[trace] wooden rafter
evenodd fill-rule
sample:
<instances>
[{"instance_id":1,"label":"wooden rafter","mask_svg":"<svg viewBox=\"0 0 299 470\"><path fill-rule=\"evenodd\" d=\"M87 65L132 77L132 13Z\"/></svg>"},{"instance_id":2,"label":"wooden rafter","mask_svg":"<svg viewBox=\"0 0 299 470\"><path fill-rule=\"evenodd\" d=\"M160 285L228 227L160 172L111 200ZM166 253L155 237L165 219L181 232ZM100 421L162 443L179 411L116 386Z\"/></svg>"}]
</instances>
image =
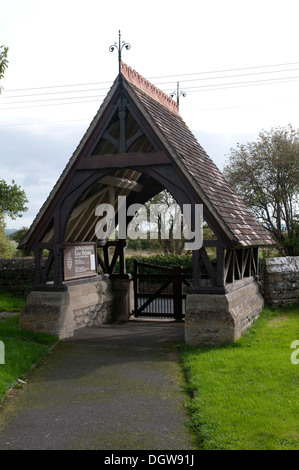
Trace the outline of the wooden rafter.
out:
<instances>
[{"instance_id":1,"label":"wooden rafter","mask_svg":"<svg viewBox=\"0 0 299 470\"><path fill-rule=\"evenodd\" d=\"M258 273L257 245L271 244L271 238L253 217L244 204L228 186L221 174L199 144L180 116L177 109L167 96L154 87L147 88L141 78L136 79L133 71L127 71L120 81L115 81L106 99L69 162L60 178L19 248L35 249L38 283L45 283L50 271L54 266L54 286L62 284L63 270L63 243L71 238L75 240L94 240L96 220L95 207L104 202L117 206L117 197L124 194L127 198L127 204L144 203L162 188L166 188L181 206L188 203L194 208L196 204L203 204L203 216L218 240L205 241L202 248L194 254L194 285L203 288L201 268L205 268L208 277L209 289L223 291L225 285ZM101 266L112 272L118 257L123 262L123 249L118 244L111 262L109 254L110 245L106 243ZM50 254L42 270L40 252L49 244ZM216 247L217 267L212 263L206 249L210 246Z\"/></svg>"},{"instance_id":2,"label":"wooden rafter","mask_svg":"<svg viewBox=\"0 0 299 470\"><path fill-rule=\"evenodd\" d=\"M169 159L164 152L156 152L139 152L107 155L84 157L83 156L79 158L75 168L78 170L86 170L104 168L118 168L139 167L151 165L160 165L171 164Z\"/></svg>"},{"instance_id":3,"label":"wooden rafter","mask_svg":"<svg viewBox=\"0 0 299 470\"><path fill-rule=\"evenodd\" d=\"M144 186L140 184L135 181L132 181L128 179L121 177L119 177L108 175L99 180L104 184L110 186L114 186L118 188L122 188L127 189L131 191L141 192Z\"/></svg>"}]
</instances>

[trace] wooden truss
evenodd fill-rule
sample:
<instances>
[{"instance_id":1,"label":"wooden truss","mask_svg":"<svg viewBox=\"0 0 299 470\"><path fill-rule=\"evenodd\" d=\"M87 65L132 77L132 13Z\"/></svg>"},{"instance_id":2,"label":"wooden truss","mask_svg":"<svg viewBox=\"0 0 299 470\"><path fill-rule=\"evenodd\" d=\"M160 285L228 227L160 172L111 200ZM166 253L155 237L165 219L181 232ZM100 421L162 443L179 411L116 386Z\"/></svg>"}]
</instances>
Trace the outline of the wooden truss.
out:
<instances>
[{"instance_id":1,"label":"wooden truss","mask_svg":"<svg viewBox=\"0 0 299 470\"><path fill-rule=\"evenodd\" d=\"M193 281L192 290L204 293L223 293L227 292L228 285L232 286L236 281L240 281L252 278L258 279L259 270L258 255L258 248L253 247L240 249L227 249L219 242L215 244L217 256L216 262L212 262L209 257L206 250L207 245L210 247L214 245L210 242L204 242L203 247L198 251L193 253Z\"/></svg>"},{"instance_id":2,"label":"wooden truss","mask_svg":"<svg viewBox=\"0 0 299 470\"><path fill-rule=\"evenodd\" d=\"M205 196L201 194L188 173L182 167L182 161L178 161L163 135L157 131L156 127L141 110L140 103L135 102L129 92L115 86L108 101L90 127L42 210L27 238L24 248L34 253L36 273L34 289L51 290L65 290L63 267L63 255L66 244L85 241L97 241L98 251L98 264L103 272L110 275L114 274L118 262L120 275L125 275L125 240L111 241L98 240L95 236L95 228L97 221L95 214L96 207L102 203L108 203L116 207L117 196L126 196L128 205L136 203L143 204L166 187L179 205L189 204L194 210L195 204L203 204L203 217L215 235L216 240L205 240L202 249L193 252L193 284L191 289L201 292L223 293L226 289L226 285L258 275L258 247L242 247L216 216L214 208L207 204ZM208 247L214 247L217 255L216 263L212 263L208 255ZM187 146L191 137L183 131L182 138ZM166 110L158 108L157 119ZM176 122L180 118L171 116ZM115 251L110 255L112 246ZM166 119L164 128L168 125Z\"/></svg>"}]
</instances>

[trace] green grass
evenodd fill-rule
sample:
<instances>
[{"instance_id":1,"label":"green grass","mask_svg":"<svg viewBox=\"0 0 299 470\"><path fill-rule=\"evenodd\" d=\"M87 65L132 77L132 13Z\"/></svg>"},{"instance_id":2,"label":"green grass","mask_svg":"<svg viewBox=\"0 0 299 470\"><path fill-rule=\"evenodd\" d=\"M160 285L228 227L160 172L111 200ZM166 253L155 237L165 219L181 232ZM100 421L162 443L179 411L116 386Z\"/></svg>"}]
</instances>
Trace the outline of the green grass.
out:
<instances>
[{"instance_id":1,"label":"green grass","mask_svg":"<svg viewBox=\"0 0 299 470\"><path fill-rule=\"evenodd\" d=\"M299 305L293 307L278 309L265 309L259 318L240 340L229 346L197 348L183 346L181 353L182 364L188 380L187 391L194 396L187 404L191 415L190 424L194 432L199 449L216 450L299 450L299 364L292 364L291 355L295 350L290 348L292 342L299 339Z\"/></svg>"},{"instance_id":2,"label":"green grass","mask_svg":"<svg viewBox=\"0 0 299 470\"><path fill-rule=\"evenodd\" d=\"M57 341L56 337L40 333L36 333L19 329L19 315L15 315L0 322L0 339L4 344L5 360L5 364L0 364L0 402L4 398L7 391L17 383L17 379L23 379L30 370L34 364L39 363L44 356L48 353L49 347Z\"/></svg>"},{"instance_id":3,"label":"green grass","mask_svg":"<svg viewBox=\"0 0 299 470\"><path fill-rule=\"evenodd\" d=\"M0 312L6 311L7 312L19 312L24 306L26 301L24 297L16 297L11 293L4 292L0 292Z\"/></svg>"}]
</instances>

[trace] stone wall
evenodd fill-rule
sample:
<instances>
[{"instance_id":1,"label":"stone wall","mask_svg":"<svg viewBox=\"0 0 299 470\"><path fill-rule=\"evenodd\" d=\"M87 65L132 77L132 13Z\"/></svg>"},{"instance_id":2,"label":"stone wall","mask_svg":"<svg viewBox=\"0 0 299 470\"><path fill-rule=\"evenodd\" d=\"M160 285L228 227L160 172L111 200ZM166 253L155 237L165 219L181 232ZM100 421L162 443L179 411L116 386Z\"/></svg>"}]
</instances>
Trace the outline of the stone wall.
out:
<instances>
[{"instance_id":1,"label":"stone wall","mask_svg":"<svg viewBox=\"0 0 299 470\"><path fill-rule=\"evenodd\" d=\"M236 281L227 294L220 295L212 294L188 294L186 302L185 329L185 339L186 343L194 346L207 345L218 345L231 343L240 338L243 333L259 315L264 305L264 300L261 294L260 286L253 278L249 278L245 281Z\"/></svg>"},{"instance_id":2,"label":"stone wall","mask_svg":"<svg viewBox=\"0 0 299 470\"><path fill-rule=\"evenodd\" d=\"M18 294L22 294L29 288L27 287L32 285L34 281L35 271L35 267L34 258L24 257L22 258L0 259L0 290L5 291L13 292Z\"/></svg>"},{"instance_id":3,"label":"stone wall","mask_svg":"<svg viewBox=\"0 0 299 470\"><path fill-rule=\"evenodd\" d=\"M85 282L77 282L68 286L68 290L70 297L70 301L73 313L73 328L76 330L88 326L100 326L98 325L113 323L113 295L110 280L105 275L101 280Z\"/></svg>"},{"instance_id":4,"label":"stone wall","mask_svg":"<svg viewBox=\"0 0 299 470\"><path fill-rule=\"evenodd\" d=\"M71 337L77 329L90 326L96 326L121 322L128 321L132 311L132 302L133 298L132 283L130 276L110 279L108 275L100 275L95 277L73 281L65 282L66 290L60 292L54 291L32 291L27 298L25 306L20 315L20 328L32 331L41 332L55 335L62 339Z\"/></svg>"},{"instance_id":5,"label":"stone wall","mask_svg":"<svg viewBox=\"0 0 299 470\"><path fill-rule=\"evenodd\" d=\"M266 303L273 306L281 306L299 303L299 257L281 257L277 258L267 258L265 262L263 280L263 292Z\"/></svg>"},{"instance_id":6,"label":"stone wall","mask_svg":"<svg viewBox=\"0 0 299 470\"><path fill-rule=\"evenodd\" d=\"M61 339L73 336L75 330L87 326L96 326L113 322L113 296L111 282L105 275L74 282L66 283L66 290L61 292L49 291L32 291L27 298L26 304L20 315L20 328L27 330L46 333L56 335Z\"/></svg>"}]
</instances>

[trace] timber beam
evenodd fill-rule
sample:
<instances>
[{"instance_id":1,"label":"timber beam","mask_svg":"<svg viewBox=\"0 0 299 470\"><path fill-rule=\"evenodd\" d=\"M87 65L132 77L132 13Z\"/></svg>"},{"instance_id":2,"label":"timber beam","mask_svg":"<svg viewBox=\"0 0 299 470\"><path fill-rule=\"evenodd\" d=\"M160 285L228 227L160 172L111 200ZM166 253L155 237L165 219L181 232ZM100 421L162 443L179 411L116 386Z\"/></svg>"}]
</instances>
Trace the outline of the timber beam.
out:
<instances>
[{"instance_id":1,"label":"timber beam","mask_svg":"<svg viewBox=\"0 0 299 470\"><path fill-rule=\"evenodd\" d=\"M158 151L160 152L130 153L123 153L107 155L95 156L84 156L79 158L76 166L76 170L104 169L105 168L123 168L134 167L171 164L171 162L164 152Z\"/></svg>"}]
</instances>

